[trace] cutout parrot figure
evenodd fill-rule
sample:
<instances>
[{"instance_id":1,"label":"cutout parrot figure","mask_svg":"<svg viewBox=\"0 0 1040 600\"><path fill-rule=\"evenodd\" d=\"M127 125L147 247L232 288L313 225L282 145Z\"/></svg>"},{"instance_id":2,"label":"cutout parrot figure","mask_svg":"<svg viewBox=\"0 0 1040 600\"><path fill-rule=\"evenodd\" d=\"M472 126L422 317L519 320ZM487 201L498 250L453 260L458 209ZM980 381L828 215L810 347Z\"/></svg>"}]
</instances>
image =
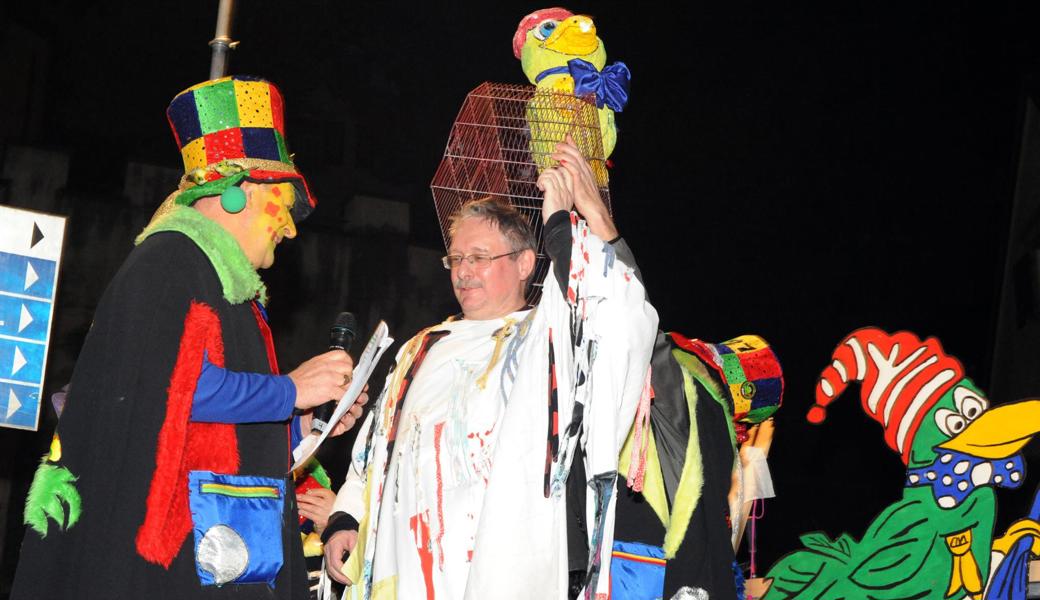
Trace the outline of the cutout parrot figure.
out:
<instances>
[{"instance_id":1,"label":"cutout parrot figure","mask_svg":"<svg viewBox=\"0 0 1040 600\"><path fill-rule=\"evenodd\" d=\"M564 8L547 8L530 13L520 23L513 37L513 51L529 81L541 90L580 96L594 92L602 140L603 158L609 157L616 144L617 136L614 113L622 110L627 103L630 73L626 65L620 61L606 67L606 51L592 18L584 15L575 15ZM556 142L562 141L564 135L552 136L536 130L540 126L550 126L560 119L549 119L540 114L533 119L529 108L528 120L531 126L532 150L536 164L543 168L547 167Z\"/></svg>"},{"instance_id":2,"label":"cutout parrot figure","mask_svg":"<svg viewBox=\"0 0 1040 600\"><path fill-rule=\"evenodd\" d=\"M1021 595L986 589L991 581L1025 577L1021 567L1023 552L1040 552L1040 527L1036 513L1013 524L1005 535L994 541L995 487L1018 488L1024 479L1024 461L1019 452L1040 429L1040 399L991 407L983 392L965 375L959 360L945 354L937 338L922 341L911 332L890 333L869 326L849 334L833 352L831 364L822 371L816 387L816 403L808 413L809 422L822 423L829 404L843 393L851 382L859 382L862 409L883 426L886 444L900 455L907 468L902 499L889 506L869 525L859 542L846 533L832 540L820 531L801 536L805 548L786 555L767 573L772 583L764 599L812 598L818 600L854 599L917 600L1025 598Z\"/></svg>"}]
</instances>

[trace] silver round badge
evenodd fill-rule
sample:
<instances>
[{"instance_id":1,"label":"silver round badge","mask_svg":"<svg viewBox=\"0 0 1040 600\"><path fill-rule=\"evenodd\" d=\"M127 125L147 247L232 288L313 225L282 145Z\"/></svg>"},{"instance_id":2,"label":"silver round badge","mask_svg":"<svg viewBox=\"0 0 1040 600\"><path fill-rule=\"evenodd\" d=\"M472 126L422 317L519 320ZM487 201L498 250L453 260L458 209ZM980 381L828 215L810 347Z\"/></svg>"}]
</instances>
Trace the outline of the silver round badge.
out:
<instances>
[{"instance_id":1,"label":"silver round badge","mask_svg":"<svg viewBox=\"0 0 1040 600\"><path fill-rule=\"evenodd\" d=\"M710 600L707 591L701 588L696 588L688 586L682 586L671 598L671 600Z\"/></svg>"},{"instance_id":2,"label":"silver round badge","mask_svg":"<svg viewBox=\"0 0 1040 600\"><path fill-rule=\"evenodd\" d=\"M201 568L212 575L217 586L234 581L244 573L249 563L249 557L248 548L241 536L230 527L219 524L210 528L204 535L197 548L196 557L197 562Z\"/></svg>"}]
</instances>

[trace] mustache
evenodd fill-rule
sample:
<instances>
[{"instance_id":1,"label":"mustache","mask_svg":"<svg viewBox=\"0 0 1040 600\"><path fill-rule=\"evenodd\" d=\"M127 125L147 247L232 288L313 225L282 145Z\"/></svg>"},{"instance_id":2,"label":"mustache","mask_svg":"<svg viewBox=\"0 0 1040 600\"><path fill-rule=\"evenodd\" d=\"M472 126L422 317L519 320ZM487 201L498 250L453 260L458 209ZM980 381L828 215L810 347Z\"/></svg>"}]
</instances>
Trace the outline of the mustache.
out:
<instances>
[{"instance_id":1,"label":"mustache","mask_svg":"<svg viewBox=\"0 0 1040 600\"><path fill-rule=\"evenodd\" d=\"M482 288L484 284L480 281L475 279L457 279L453 285L455 289L468 288Z\"/></svg>"}]
</instances>

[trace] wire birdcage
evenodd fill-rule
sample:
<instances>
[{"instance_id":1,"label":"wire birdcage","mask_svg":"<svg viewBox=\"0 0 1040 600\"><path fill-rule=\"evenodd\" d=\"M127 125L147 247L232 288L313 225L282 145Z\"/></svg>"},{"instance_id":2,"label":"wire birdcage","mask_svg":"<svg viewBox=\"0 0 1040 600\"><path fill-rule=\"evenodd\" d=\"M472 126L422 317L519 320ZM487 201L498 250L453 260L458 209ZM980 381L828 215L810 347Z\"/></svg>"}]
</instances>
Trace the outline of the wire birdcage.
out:
<instances>
[{"instance_id":1,"label":"wire birdcage","mask_svg":"<svg viewBox=\"0 0 1040 600\"><path fill-rule=\"evenodd\" d=\"M469 200L492 197L511 203L527 218L538 240L538 259L527 298L532 303L537 301L550 262L544 253L541 216L542 196L536 185L540 171L558 164L551 157L556 145L570 135L581 153L590 164L607 209L611 210L607 171L594 96L582 97L540 89L533 86L485 82L468 94L452 127L443 158L430 185L446 248L450 245L448 230L450 217Z\"/></svg>"}]
</instances>

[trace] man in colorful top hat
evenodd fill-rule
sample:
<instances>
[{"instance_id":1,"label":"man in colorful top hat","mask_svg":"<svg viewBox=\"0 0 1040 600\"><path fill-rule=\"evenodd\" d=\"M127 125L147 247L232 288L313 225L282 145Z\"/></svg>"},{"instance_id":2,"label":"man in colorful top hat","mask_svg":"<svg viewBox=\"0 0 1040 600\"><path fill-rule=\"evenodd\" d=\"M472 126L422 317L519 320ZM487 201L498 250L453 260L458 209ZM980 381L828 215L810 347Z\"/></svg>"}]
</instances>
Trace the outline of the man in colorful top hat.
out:
<instances>
[{"instance_id":1,"label":"man in colorful top hat","mask_svg":"<svg viewBox=\"0 0 1040 600\"><path fill-rule=\"evenodd\" d=\"M38 469L26 506L27 531L11 598L306 598L307 590L294 493L288 474L293 443L309 425L308 409L342 394L353 370L350 358L339 350L316 356L285 376L279 373L264 309L266 290L256 270L271 266L278 242L296 235L296 225L316 204L285 148L282 97L275 86L257 78L229 77L196 85L176 96L167 111L187 171L178 190L168 197L103 295L73 376L67 403L49 453ZM337 434L351 426L362 408L358 404L336 427Z\"/></svg>"}]
</instances>

